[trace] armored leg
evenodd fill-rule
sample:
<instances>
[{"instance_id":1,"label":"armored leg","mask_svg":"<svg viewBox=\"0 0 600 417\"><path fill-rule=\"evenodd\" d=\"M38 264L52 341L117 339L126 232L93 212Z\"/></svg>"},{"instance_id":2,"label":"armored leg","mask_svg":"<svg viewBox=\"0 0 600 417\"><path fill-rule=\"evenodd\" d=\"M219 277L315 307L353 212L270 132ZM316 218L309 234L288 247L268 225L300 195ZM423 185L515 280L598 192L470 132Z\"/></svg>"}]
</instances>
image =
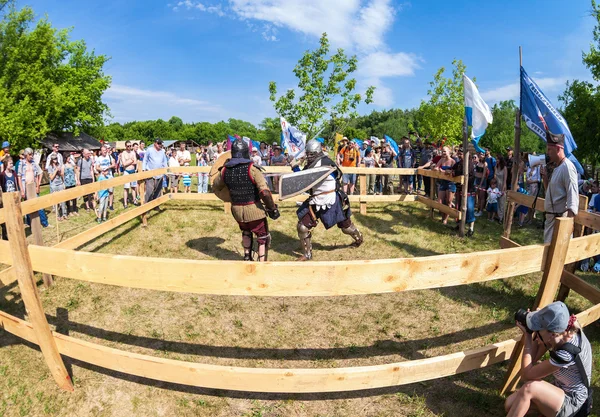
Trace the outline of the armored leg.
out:
<instances>
[{"instance_id":1,"label":"armored leg","mask_svg":"<svg viewBox=\"0 0 600 417\"><path fill-rule=\"evenodd\" d=\"M268 259L268 252L270 247L271 241L271 236L272 235L268 234L266 235L257 237L258 249L258 261L261 262L266 262Z\"/></svg>"},{"instance_id":2,"label":"armored leg","mask_svg":"<svg viewBox=\"0 0 600 417\"><path fill-rule=\"evenodd\" d=\"M358 248L363 242L363 235L353 223L350 219L347 219L342 222L338 223L338 227L341 229L344 234L349 235L354 239L353 245Z\"/></svg>"},{"instance_id":3,"label":"armored leg","mask_svg":"<svg viewBox=\"0 0 600 417\"><path fill-rule=\"evenodd\" d=\"M298 221L297 228L298 236L300 240L302 247L303 251L303 255L297 260L304 261L312 259L312 246L311 239L312 235L309 227L303 224L302 221Z\"/></svg>"},{"instance_id":4,"label":"armored leg","mask_svg":"<svg viewBox=\"0 0 600 417\"><path fill-rule=\"evenodd\" d=\"M242 243L244 250L244 261L252 261L253 259L252 249L253 243L253 236L252 232L248 231L242 231Z\"/></svg>"}]
</instances>

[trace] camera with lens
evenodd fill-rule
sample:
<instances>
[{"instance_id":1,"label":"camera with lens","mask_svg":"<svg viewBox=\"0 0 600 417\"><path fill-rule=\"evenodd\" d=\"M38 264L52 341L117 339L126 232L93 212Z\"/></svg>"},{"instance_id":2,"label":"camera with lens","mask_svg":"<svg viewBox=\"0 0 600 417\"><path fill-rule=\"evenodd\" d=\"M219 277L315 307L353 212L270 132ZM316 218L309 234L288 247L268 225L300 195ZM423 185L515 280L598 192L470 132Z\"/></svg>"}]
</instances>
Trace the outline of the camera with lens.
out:
<instances>
[{"instance_id":1,"label":"camera with lens","mask_svg":"<svg viewBox=\"0 0 600 417\"><path fill-rule=\"evenodd\" d=\"M515 314L514 319L519 323L523 325L528 333L533 333L533 331L532 330L528 328L526 320L528 315L531 313L525 309L519 309Z\"/></svg>"}]
</instances>

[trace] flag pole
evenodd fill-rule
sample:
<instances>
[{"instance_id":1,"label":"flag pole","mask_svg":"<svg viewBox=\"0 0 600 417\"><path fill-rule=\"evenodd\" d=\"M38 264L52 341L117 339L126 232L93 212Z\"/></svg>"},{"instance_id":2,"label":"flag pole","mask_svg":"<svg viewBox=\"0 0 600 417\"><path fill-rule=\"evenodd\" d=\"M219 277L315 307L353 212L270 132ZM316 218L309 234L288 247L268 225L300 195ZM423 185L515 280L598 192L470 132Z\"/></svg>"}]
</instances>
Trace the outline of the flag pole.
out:
<instances>
[{"instance_id":1,"label":"flag pole","mask_svg":"<svg viewBox=\"0 0 600 417\"><path fill-rule=\"evenodd\" d=\"M470 153L468 147L468 130L466 112L463 121L463 176L464 182L462 186L461 193L461 205L460 210L462 215L459 226L459 237L464 238L465 234L466 214L467 208L468 188L469 180L469 175Z\"/></svg>"},{"instance_id":2,"label":"flag pole","mask_svg":"<svg viewBox=\"0 0 600 417\"><path fill-rule=\"evenodd\" d=\"M521 116L521 81L519 82L520 88L519 103L519 107L516 111L515 122L514 149L513 160L511 189L514 193L518 190L520 161ZM505 221L504 224L504 232L503 236L508 239L510 237L514 213L515 202L509 202L507 211L504 217ZM519 45L519 78L521 78L522 56L522 47Z\"/></svg>"},{"instance_id":3,"label":"flag pole","mask_svg":"<svg viewBox=\"0 0 600 417\"><path fill-rule=\"evenodd\" d=\"M516 345L512 353L506 375L501 390L501 394L504 395L514 391L520 379L521 362L524 346L523 337ZM522 48L519 46L519 58L520 64L519 73L520 83L519 81L520 88L519 107L516 112L515 129L515 135L514 158L512 173L512 191L516 191L518 186L518 177L520 161L520 147L521 125L521 99L522 87L521 79L522 57ZM505 228L504 237L509 238L511 230L515 204L513 201L508 204L508 211L505 217Z\"/></svg>"}]
</instances>

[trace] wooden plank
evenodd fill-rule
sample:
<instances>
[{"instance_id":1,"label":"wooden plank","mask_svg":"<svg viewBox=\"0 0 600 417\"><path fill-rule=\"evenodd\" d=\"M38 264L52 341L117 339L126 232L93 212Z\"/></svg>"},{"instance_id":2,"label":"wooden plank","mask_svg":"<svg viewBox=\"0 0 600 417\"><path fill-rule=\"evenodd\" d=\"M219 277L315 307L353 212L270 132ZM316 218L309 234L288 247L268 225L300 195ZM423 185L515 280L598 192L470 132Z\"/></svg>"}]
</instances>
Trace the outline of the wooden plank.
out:
<instances>
[{"instance_id":1,"label":"wooden plank","mask_svg":"<svg viewBox=\"0 0 600 417\"><path fill-rule=\"evenodd\" d=\"M327 296L395 292L452 286L499 279L541 271L545 261L545 254L549 247L534 245L519 248L460 254L439 255L426 257L374 260L312 262L308 263L286 262L247 263L242 261L165 259L83 252L62 249L31 246L30 251L34 270L79 280L104 284L145 289L201 294L271 296Z\"/></svg>"},{"instance_id":2,"label":"wooden plank","mask_svg":"<svg viewBox=\"0 0 600 417\"><path fill-rule=\"evenodd\" d=\"M360 197L365 197L367 194L367 185L366 176L365 174L361 174L359 175ZM362 199L358 201L360 201L360 214L362 215L366 215L367 213L367 204L366 200Z\"/></svg>"},{"instance_id":3,"label":"wooden plank","mask_svg":"<svg viewBox=\"0 0 600 417\"><path fill-rule=\"evenodd\" d=\"M567 251L566 263L568 264L596 256L600 253L600 234L592 234L585 236L571 239L568 252Z\"/></svg>"},{"instance_id":4,"label":"wooden plank","mask_svg":"<svg viewBox=\"0 0 600 417\"><path fill-rule=\"evenodd\" d=\"M578 277L574 274L566 270L563 270L561 278L561 283L582 296L588 300L595 304L600 304L600 292L597 288Z\"/></svg>"},{"instance_id":5,"label":"wooden plank","mask_svg":"<svg viewBox=\"0 0 600 417\"><path fill-rule=\"evenodd\" d=\"M5 193L4 204L8 212L15 215L8 216L6 225L10 243L10 250L15 274L17 278L22 300L24 304L34 332L35 339L40 348L52 375L60 388L64 390L73 391L73 386L60 355L46 318L36 285L24 231L23 216L20 206L21 194L16 192L13 193Z\"/></svg>"},{"instance_id":6,"label":"wooden plank","mask_svg":"<svg viewBox=\"0 0 600 417\"><path fill-rule=\"evenodd\" d=\"M430 180L430 194L429 198L431 201L435 201L436 183L436 182L435 178L431 177ZM430 218L433 219L434 219L434 209L432 208L430 208Z\"/></svg>"},{"instance_id":7,"label":"wooden plank","mask_svg":"<svg viewBox=\"0 0 600 417\"><path fill-rule=\"evenodd\" d=\"M557 218L554 225L552 240L549 246L544 271L539 290L532 311L538 308L542 308L554 301L565 264L566 257L569 246L570 237L574 222L572 218ZM523 336L515 348L510 364L508 368L505 381L502 390L502 394L513 391L519 382L523 349L524 345ZM523 248L507 249L508 250L519 250Z\"/></svg>"},{"instance_id":8,"label":"wooden plank","mask_svg":"<svg viewBox=\"0 0 600 417\"><path fill-rule=\"evenodd\" d=\"M580 209L578 213L575 217L575 223L577 223L595 230L600 230L600 215L588 212L582 208L587 208L587 197L579 195L580 203ZM520 205L524 205L531 208L536 197L519 193L512 191L508 191L508 200L516 203ZM536 210L543 212L545 200L542 198L538 198L536 202Z\"/></svg>"},{"instance_id":9,"label":"wooden plank","mask_svg":"<svg viewBox=\"0 0 600 417\"><path fill-rule=\"evenodd\" d=\"M41 222L38 210L30 214L30 225L33 238L35 245L44 246ZM30 183L26 185L27 202L37 198L36 189L35 183ZM53 279L51 275L44 273L43 276L43 282L45 287L49 288L53 283ZM9 212L7 207L7 213ZM55 208L58 210L58 207Z\"/></svg>"},{"instance_id":10,"label":"wooden plank","mask_svg":"<svg viewBox=\"0 0 600 417\"><path fill-rule=\"evenodd\" d=\"M454 218L458 218L460 220L462 217L462 213L458 210L449 207L443 204L436 201L423 196L418 196L417 201L426 205L429 207L436 209L441 212L449 215Z\"/></svg>"},{"instance_id":11,"label":"wooden plank","mask_svg":"<svg viewBox=\"0 0 600 417\"><path fill-rule=\"evenodd\" d=\"M120 176L101 182L95 182L61 191L36 198L30 201L27 201L22 204L22 210L24 214L30 214L37 211L65 201L71 200L84 195L90 194L109 187L115 187L133 181L139 181L157 175L166 173L168 169L164 168L155 170L142 172L126 176Z\"/></svg>"},{"instance_id":12,"label":"wooden plank","mask_svg":"<svg viewBox=\"0 0 600 417\"><path fill-rule=\"evenodd\" d=\"M98 225L77 235L63 241L54 246L55 248L70 249L75 249L121 225L162 204L169 200L169 195L163 195L157 199L129 210L122 214Z\"/></svg>"},{"instance_id":13,"label":"wooden plank","mask_svg":"<svg viewBox=\"0 0 600 417\"><path fill-rule=\"evenodd\" d=\"M220 389L250 392L287 393L337 392L379 388L409 384L457 374L486 367L507 360L517 340L512 339L471 350L430 358L379 365L339 368L256 368L215 365L180 361L133 353L92 343L54 332L53 336L61 353L74 359L111 370L141 377L167 382L214 389ZM35 344L33 330L31 324L0 311L0 325L7 331Z\"/></svg>"},{"instance_id":14,"label":"wooden plank","mask_svg":"<svg viewBox=\"0 0 600 417\"><path fill-rule=\"evenodd\" d=\"M343 173L356 174L374 174L381 175L379 174L396 175L413 175L416 173L416 169L412 168L376 168L354 167L339 167ZM174 173L209 173L211 167L187 166L189 167L179 167L169 168L168 171ZM292 168L289 166L263 166L262 168L266 174L283 174L292 172ZM459 177L455 177L456 181L460 181ZM449 179L449 176L444 176L444 179Z\"/></svg>"},{"instance_id":15,"label":"wooden plank","mask_svg":"<svg viewBox=\"0 0 600 417\"><path fill-rule=\"evenodd\" d=\"M414 195L398 194L396 195L354 195L348 196L351 202L383 202L381 203L390 202L413 202L418 200L418 196ZM168 195L171 200L200 201L221 201L214 193L177 193ZM304 200L307 197L299 196L297 200L293 198L281 201L277 194L273 194L274 201L280 204L292 203L296 205L296 201Z\"/></svg>"},{"instance_id":16,"label":"wooden plank","mask_svg":"<svg viewBox=\"0 0 600 417\"><path fill-rule=\"evenodd\" d=\"M5 216L6 210L4 208L0 208L0 224L6 223L5 222Z\"/></svg>"},{"instance_id":17,"label":"wooden plank","mask_svg":"<svg viewBox=\"0 0 600 417\"><path fill-rule=\"evenodd\" d=\"M441 171L435 171L428 169L417 169L418 173L423 176L431 178L447 180L453 182L463 184L464 182L464 176L451 177Z\"/></svg>"},{"instance_id":18,"label":"wooden plank","mask_svg":"<svg viewBox=\"0 0 600 417\"><path fill-rule=\"evenodd\" d=\"M500 239L500 246L502 249L506 249L511 248L520 247L521 245L509 239L502 236Z\"/></svg>"}]
</instances>

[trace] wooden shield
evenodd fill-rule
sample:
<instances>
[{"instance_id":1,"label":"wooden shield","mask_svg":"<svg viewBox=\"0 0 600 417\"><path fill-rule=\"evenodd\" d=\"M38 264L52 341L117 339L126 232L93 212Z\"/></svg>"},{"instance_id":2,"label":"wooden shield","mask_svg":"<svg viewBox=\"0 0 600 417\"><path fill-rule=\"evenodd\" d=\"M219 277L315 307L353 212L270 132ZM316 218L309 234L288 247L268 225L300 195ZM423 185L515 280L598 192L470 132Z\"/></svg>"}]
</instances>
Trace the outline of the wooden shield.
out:
<instances>
[{"instance_id":1,"label":"wooden shield","mask_svg":"<svg viewBox=\"0 0 600 417\"><path fill-rule=\"evenodd\" d=\"M231 151L227 151L220 156L214 163L210 171L209 176L210 176L211 184L214 183L214 179L221 174L220 170L223 166L231 157ZM226 187L219 191L213 191L216 196L220 199L225 202L231 202L231 199L229 191L227 187Z\"/></svg>"}]
</instances>

